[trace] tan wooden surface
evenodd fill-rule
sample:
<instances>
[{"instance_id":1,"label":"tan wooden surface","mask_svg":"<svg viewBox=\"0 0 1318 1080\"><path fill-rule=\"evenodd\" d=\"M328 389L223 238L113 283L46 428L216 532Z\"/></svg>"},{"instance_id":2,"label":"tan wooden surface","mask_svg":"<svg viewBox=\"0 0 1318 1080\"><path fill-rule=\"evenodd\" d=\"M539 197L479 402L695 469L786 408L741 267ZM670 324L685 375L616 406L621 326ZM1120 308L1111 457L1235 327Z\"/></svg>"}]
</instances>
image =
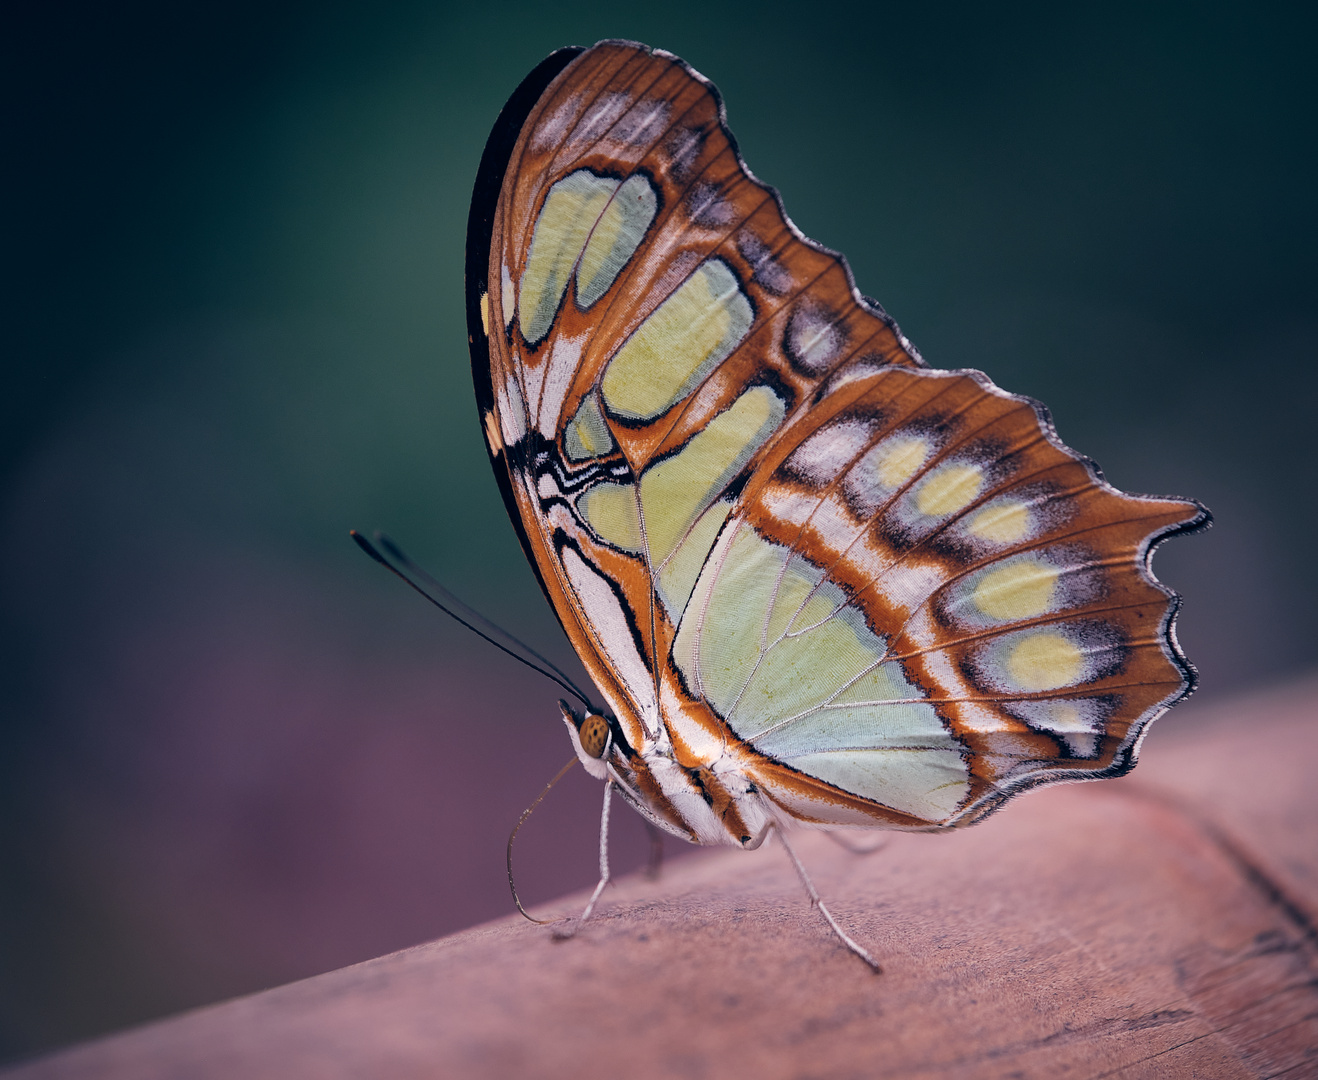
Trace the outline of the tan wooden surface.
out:
<instances>
[{"instance_id":1,"label":"tan wooden surface","mask_svg":"<svg viewBox=\"0 0 1318 1080\"><path fill-rule=\"evenodd\" d=\"M1048 789L1024 797L984 824L951 836L895 835L880 853L856 857L818 835L798 833L798 848L838 916L887 967L878 977L836 946L806 902L781 850L706 852L670 863L661 882L628 879L609 892L597 922L568 943L515 917L373 961L77 1047L12 1070L11 1078L440 1077L1271 1077L1318 1077L1318 805L1311 773L1318 750L1318 683L1209 708L1193 702L1152 732L1140 768L1126 780Z\"/></svg>"}]
</instances>

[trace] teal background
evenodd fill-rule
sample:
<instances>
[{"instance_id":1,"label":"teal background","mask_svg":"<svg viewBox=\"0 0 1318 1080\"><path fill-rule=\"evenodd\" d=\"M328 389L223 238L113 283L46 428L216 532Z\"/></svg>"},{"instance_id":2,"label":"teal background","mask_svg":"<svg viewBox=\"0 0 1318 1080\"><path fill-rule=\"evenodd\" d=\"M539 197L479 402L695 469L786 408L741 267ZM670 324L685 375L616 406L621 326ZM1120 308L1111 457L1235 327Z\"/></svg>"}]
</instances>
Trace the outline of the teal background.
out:
<instances>
[{"instance_id":1,"label":"teal background","mask_svg":"<svg viewBox=\"0 0 1318 1080\"><path fill-rule=\"evenodd\" d=\"M0 1057L13 1058L153 1016L359 960L507 912L501 853L508 826L568 755L551 687L464 635L360 556L346 530L382 527L464 598L567 665L571 657L519 551L486 462L473 406L463 322L462 256L467 200L484 139L504 99L552 48L622 35L675 51L719 85L745 156L806 234L847 253L860 288L881 301L935 366L983 368L1003 387L1044 399L1067 443L1095 457L1120 488L1199 497L1216 512L1215 529L1160 550L1158 575L1186 596L1180 635L1210 698L1300 672L1313 663L1316 376L1313 16L1282 5L705 5L202 3L67 4L11 13L6 42L5 346L0 397L0 708ZM592 881L598 789L577 773L519 839L525 892L541 900ZM622 865L641 859L644 834L620 813Z\"/></svg>"}]
</instances>

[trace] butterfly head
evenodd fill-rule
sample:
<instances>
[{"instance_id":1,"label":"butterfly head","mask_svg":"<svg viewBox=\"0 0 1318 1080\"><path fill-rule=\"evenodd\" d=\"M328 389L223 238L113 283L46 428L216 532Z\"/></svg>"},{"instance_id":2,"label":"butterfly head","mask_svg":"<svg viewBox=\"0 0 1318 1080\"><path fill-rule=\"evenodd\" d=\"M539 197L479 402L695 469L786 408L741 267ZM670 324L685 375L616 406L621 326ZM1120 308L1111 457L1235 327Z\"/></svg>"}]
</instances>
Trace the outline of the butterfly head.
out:
<instances>
[{"instance_id":1,"label":"butterfly head","mask_svg":"<svg viewBox=\"0 0 1318 1080\"><path fill-rule=\"evenodd\" d=\"M607 774L605 759L615 742L611 722L603 715L589 708L579 715L564 701L560 700L558 704L578 756L588 773L599 778L605 778Z\"/></svg>"}]
</instances>

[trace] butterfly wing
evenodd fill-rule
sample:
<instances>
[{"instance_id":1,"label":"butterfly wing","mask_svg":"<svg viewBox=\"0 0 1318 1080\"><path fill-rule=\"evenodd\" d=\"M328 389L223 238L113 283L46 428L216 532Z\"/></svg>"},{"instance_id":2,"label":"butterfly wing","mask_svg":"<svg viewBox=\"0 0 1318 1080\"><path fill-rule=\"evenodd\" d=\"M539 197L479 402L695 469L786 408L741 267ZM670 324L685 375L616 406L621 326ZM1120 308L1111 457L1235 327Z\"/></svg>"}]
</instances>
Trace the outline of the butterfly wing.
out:
<instances>
[{"instance_id":1,"label":"butterfly wing","mask_svg":"<svg viewBox=\"0 0 1318 1080\"><path fill-rule=\"evenodd\" d=\"M776 196L742 164L714 88L675 57L627 42L604 42L587 51L554 54L514 94L487 147L469 232L469 313L477 391L488 445L513 516L545 591L632 747L660 746L717 808L721 769L795 817L823 823L928 827L976 820L1020 788L1043 780L1111 775L1130 766L1144 725L1190 689L1192 674L1171 633L1175 598L1151 577L1147 558L1157 539L1204 520L1195 503L1124 496L1056 438L1040 406L1001 391L978 373L929 370L880 308L857 293L844 260L798 234Z\"/></svg>"}]
</instances>

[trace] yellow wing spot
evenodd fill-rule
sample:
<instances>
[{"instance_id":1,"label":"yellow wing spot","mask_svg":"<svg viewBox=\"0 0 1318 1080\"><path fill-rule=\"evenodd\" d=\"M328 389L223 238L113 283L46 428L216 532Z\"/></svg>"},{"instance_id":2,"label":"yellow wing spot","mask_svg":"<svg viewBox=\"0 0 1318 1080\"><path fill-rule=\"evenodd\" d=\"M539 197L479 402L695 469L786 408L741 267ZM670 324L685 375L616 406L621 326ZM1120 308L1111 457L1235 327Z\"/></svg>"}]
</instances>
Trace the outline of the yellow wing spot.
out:
<instances>
[{"instance_id":1,"label":"yellow wing spot","mask_svg":"<svg viewBox=\"0 0 1318 1080\"><path fill-rule=\"evenodd\" d=\"M593 486L581 495L577 503L579 511L597 535L607 543L624 551L637 552L642 548L640 522L634 485L603 482Z\"/></svg>"},{"instance_id":2,"label":"yellow wing spot","mask_svg":"<svg viewBox=\"0 0 1318 1080\"><path fill-rule=\"evenodd\" d=\"M1083 658L1080 649L1058 631L1043 631L1025 637L1012 648L1006 659L1007 670L1014 683L1023 690L1042 691L1057 689L1073 684L1079 680L1083 669Z\"/></svg>"},{"instance_id":3,"label":"yellow wing spot","mask_svg":"<svg viewBox=\"0 0 1318 1080\"><path fill-rule=\"evenodd\" d=\"M1028 503L1013 499L1005 499L996 501L975 514L966 526L970 534L980 539L996 543L1014 543L1025 539L1030 530L1031 521Z\"/></svg>"},{"instance_id":4,"label":"yellow wing spot","mask_svg":"<svg viewBox=\"0 0 1318 1080\"><path fill-rule=\"evenodd\" d=\"M897 488L909 481L923 464L929 454L930 446L926 439L919 437L898 437L888 440L880 449L876 458L877 473L880 484L886 488Z\"/></svg>"},{"instance_id":5,"label":"yellow wing spot","mask_svg":"<svg viewBox=\"0 0 1318 1080\"><path fill-rule=\"evenodd\" d=\"M489 293L483 292L480 297L480 312L482 327L484 335L488 338L489 334Z\"/></svg>"},{"instance_id":6,"label":"yellow wing spot","mask_svg":"<svg viewBox=\"0 0 1318 1080\"><path fill-rule=\"evenodd\" d=\"M991 618L1004 621L1026 619L1042 614L1053 605L1058 569L1036 559L1020 559L987 573L973 590L973 602L980 612Z\"/></svg>"},{"instance_id":7,"label":"yellow wing spot","mask_svg":"<svg viewBox=\"0 0 1318 1080\"><path fill-rule=\"evenodd\" d=\"M652 419L671 407L717 364L727 357L746 335L753 319L753 311L734 274L720 259L707 260L645 320L607 365L601 384L605 402L613 414L638 419Z\"/></svg>"},{"instance_id":8,"label":"yellow wing spot","mask_svg":"<svg viewBox=\"0 0 1318 1080\"><path fill-rule=\"evenodd\" d=\"M484 417L485 434L491 450L495 455L504 449L502 438L498 423L493 410L486 410Z\"/></svg>"},{"instance_id":9,"label":"yellow wing spot","mask_svg":"<svg viewBox=\"0 0 1318 1080\"><path fill-rule=\"evenodd\" d=\"M953 463L944 466L931 474L920 487L916 496L916 506L920 513L929 516L940 517L960 511L977 497L983 482L982 470L976 465Z\"/></svg>"}]
</instances>

